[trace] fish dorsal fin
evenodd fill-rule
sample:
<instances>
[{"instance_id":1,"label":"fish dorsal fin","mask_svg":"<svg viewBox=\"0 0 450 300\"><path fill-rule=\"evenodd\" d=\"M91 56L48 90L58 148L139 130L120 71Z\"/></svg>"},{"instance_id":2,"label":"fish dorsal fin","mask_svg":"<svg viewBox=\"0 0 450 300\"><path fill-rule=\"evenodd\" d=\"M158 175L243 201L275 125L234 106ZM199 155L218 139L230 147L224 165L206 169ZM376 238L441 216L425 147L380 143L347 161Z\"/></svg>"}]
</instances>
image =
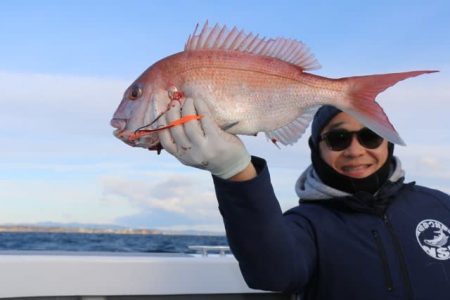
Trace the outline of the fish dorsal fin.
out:
<instances>
[{"instance_id":1,"label":"fish dorsal fin","mask_svg":"<svg viewBox=\"0 0 450 300\"><path fill-rule=\"evenodd\" d=\"M309 125L315 114L319 106L315 106L307 109L306 111L293 121L289 123L284 126L269 132L265 132L266 137L274 143L279 142L284 145L291 145L295 143L304 133Z\"/></svg>"},{"instance_id":2,"label":"fish dorsal fin","mask_svg":"<svg viewBox=\"0 0 450 300\"><path fill-rule=\"evenodd\" d=\"M320 68L320 65L312 53L311 53L306 45L299 41L284 38L268 39L239 30L235 26L229 31L226 26L217 24L213 27L208 26L208 22L205 23L199 34L197 33L198 23L193 33L189 37L184 49L185 51L206 50L214 50L237 51L259 55L274 57L298 66L304 70L311 70Z\"/></svg>"}]
</instances>

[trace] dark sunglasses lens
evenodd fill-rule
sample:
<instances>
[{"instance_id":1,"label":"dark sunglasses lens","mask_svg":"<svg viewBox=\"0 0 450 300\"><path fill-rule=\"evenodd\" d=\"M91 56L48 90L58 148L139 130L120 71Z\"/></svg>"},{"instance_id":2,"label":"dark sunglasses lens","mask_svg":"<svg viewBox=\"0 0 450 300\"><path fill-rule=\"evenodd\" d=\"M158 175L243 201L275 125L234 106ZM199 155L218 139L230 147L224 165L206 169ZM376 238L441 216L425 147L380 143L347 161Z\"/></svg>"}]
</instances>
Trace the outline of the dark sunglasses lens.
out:
<instances>
[{"instance_id":1,"label":"dark sunglasses lens","mask_svg":"<svg viewBox=\"0 0 450 300\"><path fill-rule=\"evenodd\" d=\"M363 128L357 135L359 143L363 146L369 149L374 149L380 146L383 141L383 138L379 136L379 135L367 128Z\"/></svg>"},{"instance_id":2,"label":"dark sunglasses lens","mask_svg":"<svg viewBox=\"0 0 450 300\"><path fill-rule=\"evenodd\" d=\"M349 146L351 142L352 138L352 133L351 133L347 131L335 130L337 131L330 131L330 132L326 134L325 141L330 148L335 151L339 151L343 150Z\"/></svg>"}]
</instances>

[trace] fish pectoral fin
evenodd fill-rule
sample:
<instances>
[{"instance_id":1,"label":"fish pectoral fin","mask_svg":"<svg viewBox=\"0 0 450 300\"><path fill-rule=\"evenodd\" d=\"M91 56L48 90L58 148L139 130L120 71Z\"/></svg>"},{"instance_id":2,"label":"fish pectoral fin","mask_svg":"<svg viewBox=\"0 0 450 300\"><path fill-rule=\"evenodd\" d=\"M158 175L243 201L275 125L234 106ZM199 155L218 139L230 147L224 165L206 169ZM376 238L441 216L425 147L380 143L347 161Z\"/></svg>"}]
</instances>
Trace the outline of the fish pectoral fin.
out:
<instances>
[{"instance_id":1,"label":"fish pectoral fin","mask_svg":"<svg viewBox=\"0 0 450 300\"><path fill-rule=\"evenodd\" d=\"M226 131L230 129L240 123L238 122L240 121L235 121L237 122L234 122L227 124L222 127L222 130Z\"/></svg>"},{"instance_id":2,"label":"fish pectoral fin","mask_svg":"<svg viewBox=\"0 0 450 300\"><path fill-rule=\"evenodd\" d=\"M320 106L315 106L310 108L305 111L298 117L294 121L272 131L265 132L266 137L271 141L277 146L277 141L284 145L292 145L303 135L310 123L313 118L315 113Z\"/></svg>"}]
</instances>

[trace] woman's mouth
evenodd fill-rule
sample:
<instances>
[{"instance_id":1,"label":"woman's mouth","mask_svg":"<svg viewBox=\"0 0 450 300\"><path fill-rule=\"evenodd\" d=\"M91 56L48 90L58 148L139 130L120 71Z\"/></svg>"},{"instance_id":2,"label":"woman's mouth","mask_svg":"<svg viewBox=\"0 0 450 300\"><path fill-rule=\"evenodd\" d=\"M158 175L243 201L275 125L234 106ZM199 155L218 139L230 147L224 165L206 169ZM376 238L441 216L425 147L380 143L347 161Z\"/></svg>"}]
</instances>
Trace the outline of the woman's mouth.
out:
<instances>
[{"instance_id":1,"label":"woman's mouth","mask_svg":"<svg viewBox=\"0 0 450 300\"><path fill-rule=\"evenodd\" d=\"M363 178L371 174L368 174L369 170L370 171L372 164L360 164L356 165L348 165L341 167L341 170L344 175L351 177L359 178Z\"/></svg>"}]
</instances>

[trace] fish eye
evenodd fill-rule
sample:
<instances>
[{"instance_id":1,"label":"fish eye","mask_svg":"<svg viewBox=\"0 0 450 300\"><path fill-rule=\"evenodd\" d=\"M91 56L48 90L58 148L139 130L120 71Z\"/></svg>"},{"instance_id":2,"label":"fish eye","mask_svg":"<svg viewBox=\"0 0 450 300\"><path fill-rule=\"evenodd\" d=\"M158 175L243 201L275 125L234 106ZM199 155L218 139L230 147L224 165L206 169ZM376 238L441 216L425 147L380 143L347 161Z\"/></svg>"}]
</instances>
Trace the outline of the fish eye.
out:
<instances>
[{"instance_id":1,"label":"fish eye","mask_svg":"<svg viewBox=\"0 0 450 300\"><path fill-rule=\"evenodd\" d=\"M131 100L135 100L139 98L142 95L143 91L141 87L137 85L133 85L130 89L129 93L128 94L128 99Z\"/></svg>"}]
</instances>

